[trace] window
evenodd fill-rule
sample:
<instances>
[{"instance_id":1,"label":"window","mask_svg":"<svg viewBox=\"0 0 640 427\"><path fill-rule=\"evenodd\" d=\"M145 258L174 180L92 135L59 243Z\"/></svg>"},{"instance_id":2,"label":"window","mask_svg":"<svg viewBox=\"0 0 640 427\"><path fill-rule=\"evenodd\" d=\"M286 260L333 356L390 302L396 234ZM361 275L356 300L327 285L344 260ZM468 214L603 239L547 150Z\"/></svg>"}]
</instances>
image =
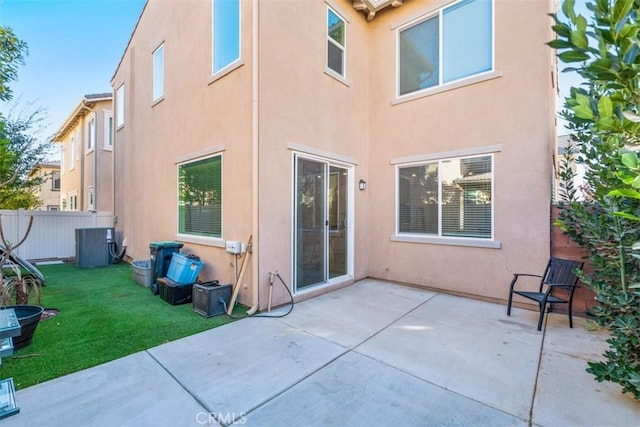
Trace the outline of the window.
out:
<instances>
[{"instance_id":1,"label":"window","mask_svg":"<svg viewBox=\"0 0 640 427\"><path fill-rule=\"evenodd\" d=\"M77 211L77 193L73 192L69 197L69 210L72 211Z\"/></svg>"},{"instance_id":2,"label":"window","mask_svg":"<svg viewBox=\"0 0 640 427\"><path fill-rule=\"evenodd\" d=\"M116 94L116 123L117 129L124 125L124 84L117 89Z\"/></svg>"},{"instance_id":3,"label":"window","mask_svg":"<svg viewBox=\"0 0 640 427\"><path fill-rule=\"evenodd\" d=\"M95 211L95 187L93 186L88 186L88 193L87 197L88 201L88 210L91 211Z\"/></svg>"},{"instance_id":4,"label":"window","mask_svg":"<svg viewBox=\"0 0 640 427\"><path fill-rule=\"evenodd\" d=\"M492 205L493 201L492 174L493 155L486 155L473 157L446 159L425 163L398 167L398 220L397 227L398 233L451 237L491 239L493 232Z\"/></svg>"},{"instance_id":5,"label":"window","mask_svg":"<svg viewBox=\"0 0 640 427\"><path fill-rule=\"evenodd\" d=\"M216 238L222 238L222 154L202 159L178 165L178 213L179 221L177 233Z\"/></svg>"},{"instance_id":6,"label":"window","mask_svg":"<svg viewBox=\"0 0 640 427\"><path fill-rule=\"evenodd\" d=\"M75 139L73 135L70 139L69 146L69 170L73 170L75 166Z\"/></svg>"},{"instance_id":7,"label":"window","mask_svg":"<svg viewBox=\"0 0 640 427\"><path fill-rule=\"evenodd\" d=\"M55 191L59 191L60 189L60 172L56 171L55 171L51 173L51 179L52 183L51 190Z\"/></svg>"},{"instance_id":8,"label":"window","mask_svg":"<svg viewBox=\"0 0 640 427\"><path fill-rule=\"evenodd\" d=\"M113 119L113 115L111 111L104 111L104 141L103 150L113 150L113 131L114 131L113 127L114 123Z\"/></svg>"},{"instance_id":9,"label":"window","mask_svg":"<svg viewBox=\"0 0 640 427\"><path fill-rule=\"evenodd\" d=\"M164 46L162 43L153 53L153 101L158 100L164 96Z\"/></svg>"},{"instance_id":10,"label":"window","mask_svg":"<svg viewBox=\"0 0 640 427\"><path fill-rule=\"evenodd\" d=\"M213 20L213 42L212 46L213 50L213 74L216 74L230 65L234 62L240 59L240 0L212 0Z\"/></svg>"},{"instance_id":11,"label":"window","mask_svg":"<svg viewBox=\"0 0 640 427\"><path fill-rule=\"evenodd\" d=\"M345 76L345 21L340 17L330 8L328 8L327 21L327 67L331 70L343 77Z\"/></svg>"},{"instance_id":12,"label":"window","mask_svg":"<svg viewBox=\"0 0 640 427\"><path fill-rule=\"evenodd\" d=\"M400 96L433 87L492 70L493 66L493 0L463 0L439 10L417 23L399 30L398 41L398 92Z\"/></svg>"},{"instance_id":13,"label":"window","mask_svg":"<svg viewBox=\"0 0 640 427\"><path fill-rule=\"evenodd\" d=\"M96 119L94 113L89 119L87 125L87 153L93 151L95 147L96 131Z\"/></svg>"}]
</instances>

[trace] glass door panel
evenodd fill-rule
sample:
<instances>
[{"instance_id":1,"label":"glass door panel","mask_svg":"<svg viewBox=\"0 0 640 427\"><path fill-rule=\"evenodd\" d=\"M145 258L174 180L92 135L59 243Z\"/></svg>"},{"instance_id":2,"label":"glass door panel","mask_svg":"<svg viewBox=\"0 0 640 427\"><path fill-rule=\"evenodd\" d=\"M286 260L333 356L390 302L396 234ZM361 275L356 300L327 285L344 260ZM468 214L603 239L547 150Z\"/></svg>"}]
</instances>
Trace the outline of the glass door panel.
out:
<instances>
[{"instance_id":1,"label":"glass door panel","mask_svg":"<svg viewBox=\"0 0 640 427\"><path fill-rule=\"evenodd\" d=\"M348 173L347 169L331 166L329 174L328 205L328 238L329 242L328 265L329 269L328 274L330 279L347 274L347 243L348 239L347 226L348 222L347 201L348 201L347 192L348 187L347 183Z\"/></svg>"},{"instance_id":2,"label":"glass door panel","mask_svg":"<svg viewBox=\"0 0 640 427\"><path fill-rule=\"evenodd\" d=\"M296 272L296 289L299 290L305 287L326 281L326 213L326 164L308 159L297 158L296 163Z\"/></svg>"}]
</instances>

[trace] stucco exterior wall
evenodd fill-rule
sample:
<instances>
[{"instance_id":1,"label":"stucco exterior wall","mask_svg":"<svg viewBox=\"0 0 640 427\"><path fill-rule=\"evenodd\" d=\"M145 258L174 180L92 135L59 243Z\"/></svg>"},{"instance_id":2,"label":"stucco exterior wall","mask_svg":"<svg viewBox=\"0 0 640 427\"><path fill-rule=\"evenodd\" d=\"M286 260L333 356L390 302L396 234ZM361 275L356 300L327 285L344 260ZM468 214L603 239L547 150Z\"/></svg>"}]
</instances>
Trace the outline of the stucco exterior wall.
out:
<instances>
[{"instance_id":1,"label":"stucco exterior wall","mask_svg":"<svg viewBox=\"0 0 640 427\"><path fill-rule=\"evenodd\" d=\"M512 273L545 263L550 254L549 215L551 191L554 100L551 53L544 43L549 40L550 10L545 0L495 0L495 67L490 79L405 102L396 101L396 27L445 4L441 1L406 1L402 7L384 10L370 23L345 0L311 1L241 1L241 63L226 75L211 79L211 0L176 2L149 0L113 79L114 93L124 83L124 125L116 130L115 212L118 237L128 239L128 255L133 259L148 259L150 241L183 240L186 252L196 253L207 263L200 278L230 283L234 277L234 257L223 249L224 240L247 241L254 230L252 220L258 218L250 269L241 289L240 302L251 305L251 274L258 276L260 309L267 307L269 271L278 271L290 287L293 283L295 154L336 162L351 170L353 247L353 268L339 286L369 276L502 301ZM396 159L494 146L494 238L497 248L394 241L396 218ZM223 154L223 237L214 243L177 235L177 164L213 152ZM331 6L346 22L346 79L335 78L326 73L327 6ZM164 42L165 82L163 99L152 101L152 52ZM288 303L288 294L278 285L273 285L273 306ZM331 289L326 286L295 296L300 299ZM254 12L258 21L257 46L253 45ZM357 181L367 180L367 190L358 191Z\"/></svg>"},{"instance_id":2,"label":"stucco exterior wall","mask_svg":"<svg viewBox=\"0 0 640 427\"><path fill-rule=\"evenodd\" d=\"M354 162L346 165L353 167L353 181L367 177L369 128L369 32L363 16L354 10L347 1L323 2L261 2L260 7L260 231L260 283L266 285L269 271L277 270L289 286L293 286L294 172L293 157L295 153L307 155L316 149L321 160L340 160L346 157ZM326 26L327 4L346 20L346 79L342 81L326 73ZM352 225L355 229L355 248L347 249L355 253L353 277L360 278L367 276L367 199L365 194L354 189L355 217ZM281 285L277 282L273 288L273 305L285 303L290 299ZM267 303L268 287L262 285L260 297L263 307Z\"/></svg>"},{"instance_id":3,"label":"stucco exterior wall","mask_svg":"<svg viewBox=\"0 0 640 427\"><path fill-rule=\"evenodd\" d=\"M495 0L495 78L391 106L395 99L395 61L390 59L395 51L395 33L393 29L408 19L429 13L434 4L441 6L443 2L407 2L400 13L381 14L372 24L371 124L370 219L376 230L371 236L369 255L369 276L493 299L505 300L511 273L546 263L549 256L549 217L552 132L554 112L551 108L554 93L551 84L551 65L546 42L550 23L547 2L532 0ZM499 145L494 155L494 240L501 243L500 249L391 241L396 223L394 159Z\"/></svg>"},{"instance_id":4,"label":"stucco exterior wall","mask_svg":"<svg viewBox=\"0 0 640 427\"><path fill-rule=\"evenodd\" d=\"M150 242L177 239L177 164L186 159L198 158L200 154L215 149L223 154L223 240L247 241L251 232L251 126L251 99L250 36L243 40L241 53L243 65L226 75L212 82L211 49L211 1L190 1L187 7L183 2L152 1L148 2L113 81L114 92L121 84L125 84L124 125L116 131L116 209L118 234L128 242L127 254L134 259L148 259ZM198 239L180 238L185 244L182 253L195 253L207 263L200 274L203 281L216 279L223 283L232 283L234 275L234 257L221 247L198 243ZM157 102L152 100L152 52L164 42L165 87L163 99ZM242 28L251 29L250 2L242 2ZM240 300L246 300L244 290Z\"/></svg>"}]
</instances>

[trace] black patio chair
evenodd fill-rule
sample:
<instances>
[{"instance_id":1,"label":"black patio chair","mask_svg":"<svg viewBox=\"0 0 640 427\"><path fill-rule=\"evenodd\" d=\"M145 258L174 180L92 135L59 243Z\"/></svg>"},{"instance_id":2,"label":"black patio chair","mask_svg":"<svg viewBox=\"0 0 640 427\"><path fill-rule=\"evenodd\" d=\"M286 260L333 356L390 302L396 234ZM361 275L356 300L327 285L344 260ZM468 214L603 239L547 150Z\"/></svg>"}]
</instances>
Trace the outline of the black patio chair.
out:
<instances>
[{"instance_id":1,"label":"black patio chair","mask_svg":"<svg viewBox=\"0 0 640 427\"><path fill-rule=\"evenodd\" d=\"M542 276L533 274L515 273L510 288L508 301L507 316L511 313L513 293L537 302L539 305L540 313L537 330L541 330L543 320L547 304L549 307L547 312L552 312L552 304L564 303L568 304L568 310L569 324L571 328L573 327L572 316L572 302L577 283L578 278L574 272L576 270L581 270L583 266L584 262L551 257ZM541 278L539 287L537 291L533 291L513 290L518 278L523 276L534 277ZM568 296L566 299L552 294L553 288L560 288L568 291Z\"/></svg>"}]
</instances>

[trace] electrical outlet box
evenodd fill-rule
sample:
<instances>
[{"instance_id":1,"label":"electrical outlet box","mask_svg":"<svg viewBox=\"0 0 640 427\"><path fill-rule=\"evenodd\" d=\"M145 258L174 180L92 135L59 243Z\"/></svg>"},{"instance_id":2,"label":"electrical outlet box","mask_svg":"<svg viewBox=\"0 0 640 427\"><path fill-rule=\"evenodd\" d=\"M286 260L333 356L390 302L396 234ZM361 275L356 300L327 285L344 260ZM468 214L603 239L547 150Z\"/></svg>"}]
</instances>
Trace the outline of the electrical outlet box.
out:
<instances>
[{"instance_id":1,"label":"electrical outlet box","mask_svg":"<svg viewBox=\"0 0 640 427\"><path fill-rule=\"evenodd\" d=\"M233 254L239 254L241 249L241 245L239 241L226 241L226 251Z\"/></svg>"}]
</instances>

